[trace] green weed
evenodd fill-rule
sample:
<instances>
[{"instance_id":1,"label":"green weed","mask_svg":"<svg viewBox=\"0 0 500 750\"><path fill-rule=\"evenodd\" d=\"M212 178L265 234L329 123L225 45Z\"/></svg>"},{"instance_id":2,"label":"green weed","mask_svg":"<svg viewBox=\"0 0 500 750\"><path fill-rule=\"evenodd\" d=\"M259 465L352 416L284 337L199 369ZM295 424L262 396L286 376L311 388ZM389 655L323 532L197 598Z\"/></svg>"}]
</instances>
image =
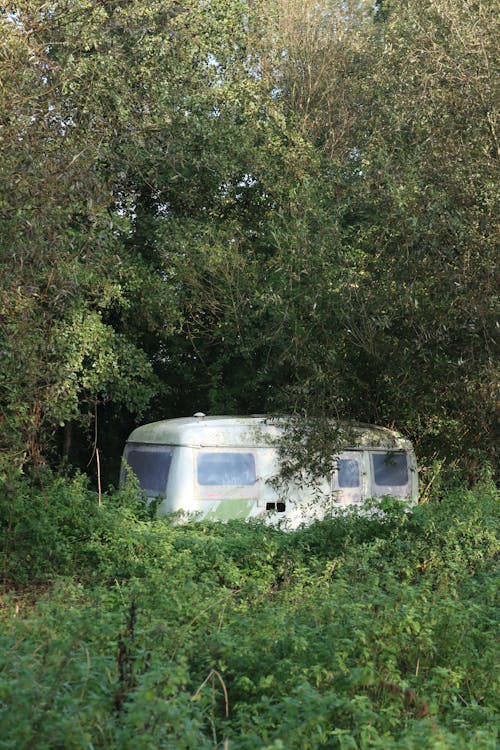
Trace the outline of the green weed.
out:
<instances>
[{"instance_id":1,"label":"green weed","mask_svg":"<svg viewBox=\"0 0 500 750\"><path fill-rule=\"evenodd\" d=\"M394 505L389 513L342 515L291 533L243 522L174 526L167 520L151 520L132 487L105 495L101 507L80 476L70 481L47 477L43 487L18 482L3 506L2 528L4 592L2 596L0 650L0 748L119 748L315 750L321 748L443 750L451 747L493 750L496 746L498 583L498 496L492 484L485 482L472 490L454 488L408 513Z\"/></svg>"}]
</instances>

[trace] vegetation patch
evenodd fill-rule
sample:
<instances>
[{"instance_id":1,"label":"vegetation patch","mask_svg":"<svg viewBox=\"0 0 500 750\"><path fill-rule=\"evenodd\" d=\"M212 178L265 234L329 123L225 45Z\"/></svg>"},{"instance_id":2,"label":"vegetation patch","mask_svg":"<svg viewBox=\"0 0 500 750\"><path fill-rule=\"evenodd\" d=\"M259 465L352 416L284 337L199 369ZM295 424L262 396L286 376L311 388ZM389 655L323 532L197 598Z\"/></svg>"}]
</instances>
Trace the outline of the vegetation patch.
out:
<instances>
[{"instance_id":1,"label":"vegetation patch","mask_svg":"<svg viewBox=\"0 0 500 750\"><path fill-rule=\"evenodd\" d=\"M408 513L396 503L383 513L338 515L291 533L251 523L173 525L168 519L150 519L130 488L104 495L101 506L80 477L70 482L46 478L43 491L25 483L17 487L10 506L10 523L3 523L4 577L0 647L0 748L228 748L238 750L261 748L476 748L491 750L496 747L498 580L498 498L494 486L486 481L473 489L451 488Z\"/></svg>"}]
</instances>

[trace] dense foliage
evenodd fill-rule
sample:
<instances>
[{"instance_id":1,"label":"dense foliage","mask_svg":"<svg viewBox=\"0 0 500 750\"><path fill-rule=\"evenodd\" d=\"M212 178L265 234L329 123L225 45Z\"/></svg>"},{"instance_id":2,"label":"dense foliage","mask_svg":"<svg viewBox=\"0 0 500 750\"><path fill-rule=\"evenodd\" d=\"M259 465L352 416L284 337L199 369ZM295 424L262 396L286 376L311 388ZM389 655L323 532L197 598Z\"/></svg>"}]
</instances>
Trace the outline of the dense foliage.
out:
<instances>
[{"instance_id":1,"label":"dense foliage","mask_svg":"<svg viewBox=\"0 0 500 750\"><path fill-rule=\"evenodd\" d=\"M142 748L252 750L376 749L494 750L495 729L498 497L486 479L472 489L439 487L446 471L427 476L424 503L409 513L386 499L383 513L341 515L289 534L260 524L184 525L152 519L133 486L100 492L117 479L122 442L133 422L196 412L296 414L289 437L291 462L331 457L330 420L318 421L309 441L299 432L303 414L352 418L397 427L415 440L422 467L451 465L471 487L495 460L496 339L498 213L498 8L493 0L22 0L0 5L0 535L1 546L0 749ZM99 471L97 496L70 464L89 470L91 461Z\"/></svg>"},{"instance_id":2,"label":"dense foliage","mask_svg":"<svg viewBox=\"0 0 500 750\"><path fill-rule=\"evenodd\" d=\"M0 455L8 468L59 462L62 457L85 467L97 443L107 479L113 478L121 441L137 413L147 419L204 411L228 413L316 411L397 426L417 439L421 456L459 459L473 478L484 456L492 458L495 385L495 256L498 227L497 43L499 18L494 0L355 0L270 0L248 3L241 0L151 0L22 0L0 6L0 112L2 157L0 161L0 323Z\"/></svg>"},{"instance_id":3,"label":"dense foliage","mask_svg":"<svg viewBox=\"0 0 500 750\"><path fill-rule=\"evenodd\" d=\"M493 750L497 745L498 645L496 637L498 618L498 496L489 480L471 490L437 488L431 501L407 513L397 504L386 504L384 514L338 516L291 533L255 523L174 525L168 520L151 520L131 487L98 500L81 478L68 482L46 476L42 489L25 485L2 487L10 503L1 506L4 592L1 599L0 674L0 748L57 748L203 748L297 750L374 748Z\"/></svg>"}]
</instances>

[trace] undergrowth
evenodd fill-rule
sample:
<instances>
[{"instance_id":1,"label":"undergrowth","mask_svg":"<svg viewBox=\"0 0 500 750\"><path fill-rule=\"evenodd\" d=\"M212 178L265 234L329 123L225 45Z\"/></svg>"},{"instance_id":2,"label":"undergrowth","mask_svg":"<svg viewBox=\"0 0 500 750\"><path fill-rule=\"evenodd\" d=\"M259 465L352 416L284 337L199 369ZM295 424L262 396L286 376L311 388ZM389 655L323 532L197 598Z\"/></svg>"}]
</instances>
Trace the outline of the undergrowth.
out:
<instances>
[{"instance_id":1,"label":"undergrowth","mask_svg":"<svg viewBox=\"0 0 500 750\"><path fill-rule=\"evenodd\" d=\"M484 482L473 489L451 488L408 513L395 504L383 513L339 515L291 533L253 523L175 525L168 520L151 519L132 486L103 496L101 506L81 476L71 480L48 476L42 486L15 479L3 484L0 510L3 584L0 645L0 748L148 749L311 750L318 748L400 749L496 748L498 580L495 562L498 552L498 496L492 483Z\"/></svg>"}]
</instances>

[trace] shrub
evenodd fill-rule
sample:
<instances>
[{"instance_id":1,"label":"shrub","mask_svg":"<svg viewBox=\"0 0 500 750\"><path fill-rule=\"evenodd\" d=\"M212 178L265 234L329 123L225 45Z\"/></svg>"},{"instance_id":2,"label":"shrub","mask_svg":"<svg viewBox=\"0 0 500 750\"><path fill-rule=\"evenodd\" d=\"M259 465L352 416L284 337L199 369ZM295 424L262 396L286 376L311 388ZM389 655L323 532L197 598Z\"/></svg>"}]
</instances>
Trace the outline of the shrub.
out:
<instances>
[{"instance_id":1,"label":"shrub","mask_svg":"<svg viewBox=\"0 0 500 750\"><path fill-rule=\"evenodd\" d=\"M3 527L8 582L44 581L44 588L12 588L4 594L0 648L0 748L218 748L234 750L331 748L492 749L496 747L497 641L498 498L494 487L486 481L472 490L455 488L409 514L395 506L386 514L346 514L291 533L246 523L173 525L167 520L149 518L133 487L107 494L100 505L81 477L64 481L52 476L42 488L21 483L10 507L11 522Z\"/></svg>"}]
</instances>

